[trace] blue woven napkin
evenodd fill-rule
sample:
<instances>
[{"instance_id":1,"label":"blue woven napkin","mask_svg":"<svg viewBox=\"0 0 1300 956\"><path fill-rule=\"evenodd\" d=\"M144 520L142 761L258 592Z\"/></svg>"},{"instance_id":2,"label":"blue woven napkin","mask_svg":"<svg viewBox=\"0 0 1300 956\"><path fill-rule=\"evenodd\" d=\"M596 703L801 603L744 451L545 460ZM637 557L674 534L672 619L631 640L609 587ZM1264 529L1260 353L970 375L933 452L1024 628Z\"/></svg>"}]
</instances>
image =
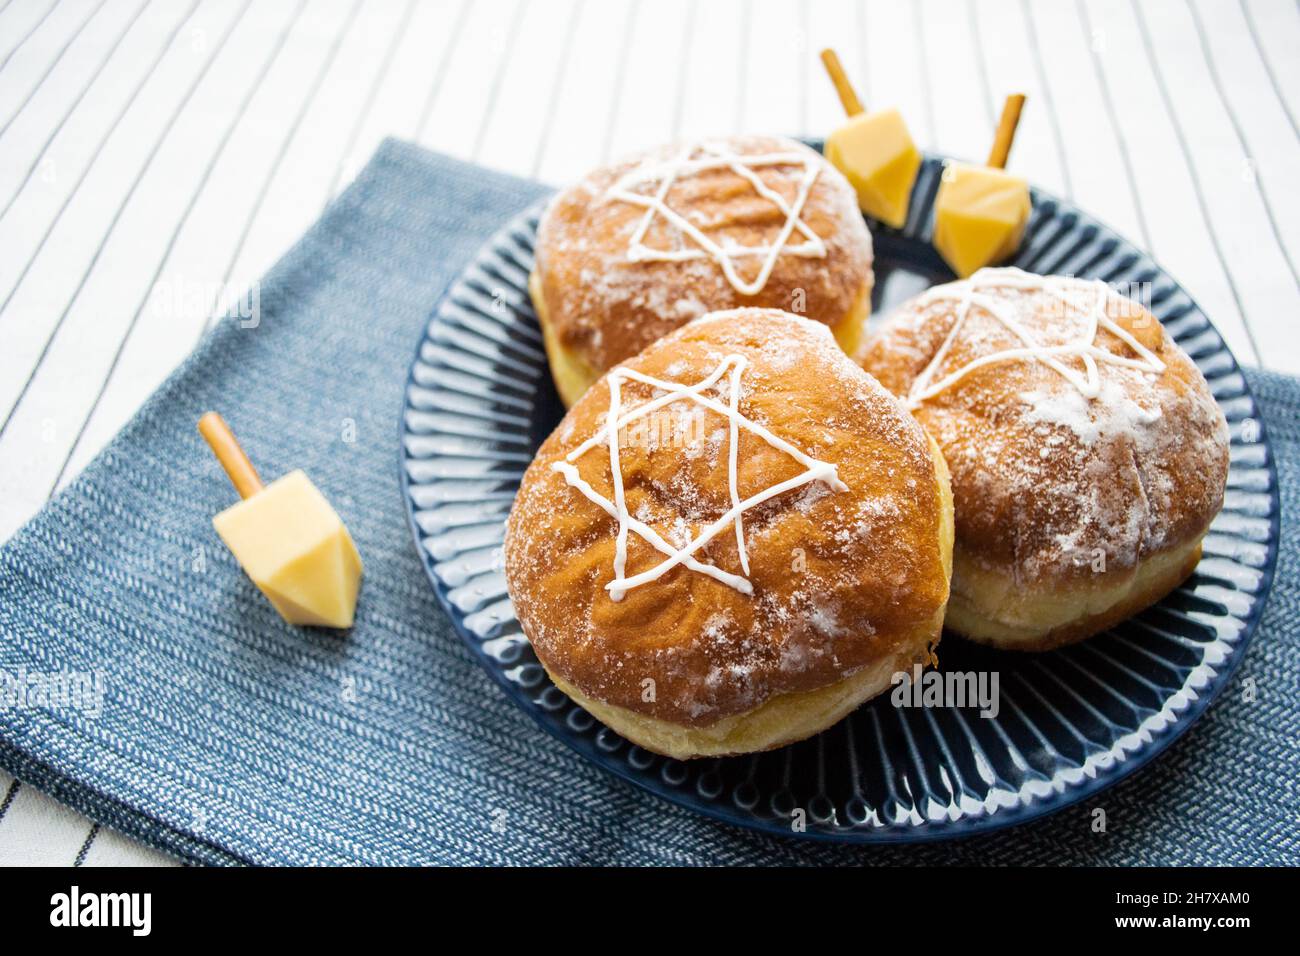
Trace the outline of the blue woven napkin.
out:
<instances>
[{"instance_id":1,"label":"blue woven napkin","mask_svg":"<svg viewBox=\"0 0 1300 956\"><path fill-rule=\"evenodd\" d=\"M1149 768L1090 802L1017 829L945 844L868 848L783 840L732 828L670 805L590 765L535 727L478 669L436 605L410 540L398 488L397 431L407 365L439 293L486 237L544 192L541 187L389 141L359 178L261 284L258 327L224 320L83 474L0 551L0 671L41 679L49 700L0 701L0 765L94 819L186 859L211 863L692 864L739 863L1297 863L1297 768L1300 764L1300 601L1295 520L1300 477L1300 382L1274 375L1250 375L1277 453L1283 500L1283 553L1264 622L1234 685L1187 735ZM367 572L354 629L347 635L286 627L240 571L209 523L235 496L194 427L208 408L221 409L266 477L302 466L339 510L365 558ZM1106 807L1109 832L1091 831L1093 806ZM52 675L71 677L61 697ZM1255 701L1239 688L1254 677Z\"/></svg>"}]
</instances>

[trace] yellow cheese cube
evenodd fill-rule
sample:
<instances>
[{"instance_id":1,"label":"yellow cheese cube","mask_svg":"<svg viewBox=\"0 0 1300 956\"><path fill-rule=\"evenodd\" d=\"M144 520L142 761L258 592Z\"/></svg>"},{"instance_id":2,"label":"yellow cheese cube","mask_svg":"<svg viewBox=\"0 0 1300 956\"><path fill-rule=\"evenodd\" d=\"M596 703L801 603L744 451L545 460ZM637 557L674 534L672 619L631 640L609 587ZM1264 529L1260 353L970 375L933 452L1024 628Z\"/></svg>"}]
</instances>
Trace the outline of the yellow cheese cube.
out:
<instances>
[{"instance_id":1,"label":"yellow cheese cube","mask_svg":"<svg viewBox=\"0 0 1300 956\"><path fill-rule=\"evenodd\" d=\"M1018 249L1031 208L1031 201L1026 181L997 168L972 166L953 163L945 170L936 200L934 245L959 277L967 277L982 267L999 262L1013 255Z\"/></svg>"},{"instance_id":2,"label":"yellow cheese cube","mask_svg":"<svg viewBox=\"0 0 1300 956\"><path fill-rule=\"evenodd\" d=\"M363 568L359 554L345 526L330 504L300 469L287 474L251 496L213 517L213 526L248 575L286 621L292 624L342 628L351 627Z\"/></svg>"},{"instance_id":3,"label":"yellow cheese cube","mask_svg":"<svg viewBox=\"0 0 1300 956\"><path fill-rule=\"evenodd\" d=\"M860 208L868 215L896 228L905 222L911 193L921 162L921 157L899 112L893 108L869 113L858 113L828 136L825 153L832 164L843 173L857 192Z\"/></svg>"}]
</instances>

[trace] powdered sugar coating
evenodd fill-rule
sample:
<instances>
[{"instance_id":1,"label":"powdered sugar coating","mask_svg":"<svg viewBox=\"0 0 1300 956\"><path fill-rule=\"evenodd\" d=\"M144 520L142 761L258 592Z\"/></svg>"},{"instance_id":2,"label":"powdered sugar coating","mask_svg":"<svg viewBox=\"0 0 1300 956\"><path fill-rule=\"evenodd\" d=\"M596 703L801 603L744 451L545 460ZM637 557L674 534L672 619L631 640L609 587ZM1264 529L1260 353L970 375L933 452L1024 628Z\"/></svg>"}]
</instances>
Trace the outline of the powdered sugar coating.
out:
<instances>
[{"instance_id":1,"label":"powdered sugar coating","mask_svg":"<svg viewBox=\"0 0 1300 956\"><path fill-rule=\"evenodd\" d=\"M741 155L787 153L801 157L806 164L761 166L753 171L765 185L793 204L809 166L817 172L798 217L825 245L825 256L778 255L762 289L748 296L736 289L713 258L705 257L676 261L630 261L627 253L647 210L611 195L611 186L639 165L663 163L683 153L682 144L663 147L595 171L553 198L539 225L535 262L547 319L561 345L578 351L591 367L604 370L633 355L663 335L707 312L744 306L766 306L805 312L811 318L829 325L841 322L872 285L872 245L851 186L818 152L784 138L745 136L719 139L715 142ZM719 168L675 181L665 198L677 212L724 247L761 247L777 240L788 217L733 171ZM657 217L644 238L645 245L660 250L693 250L697 245L669 222ZM737 257L736 268L744 280L755 279L763 266L761 256Z\"/></svg>"},{"instance_id":2,"label":"powdered sugar coating","mask_svg":"<svg viewBox=\"0 0 1300 956\"><path fill-rule=\"evenodd\" d=\"M570 487L552 467L603 425L611 394L601 383L590 389L543 445L523 482L506 528L506 574L517 617L546 667L598 700L670 721L698 727L754 708L777 693L825 687L874 662L936 636L933 624L948 595L940 547L943 502L927 437L896 400L844 356L824 326L770 310L745 309L685 326L626 364L649 376L692 383L707 376L730 354L746 357L738 401L740 413L821 461L833 462L846 490L824 493L811 482L746 511L744 528L752 595L680 566L613 602L608 593L617 521ZM703 448L690 455L682 447L628 445L619 456L628 510L678 547L731 507L726 418L709 411ZM804 465L741 429L738 450L738 484L741 497L800 473ZM701 559L738 573L741 565L734 535L720 534L701 553ZM591 453L577 460L583 479L611 498L609 456ZM634 536L628 541L628 575L657 564L663 556ZM647 401L655 392L638 382L626 382L628 400ZM726 403L730 389L723 384L712 396Z\"/></svg>"},{"instance_id":3,"label":"powdered sugar coating","mask_svg":"<svg viewBox=\"0 0 1300 956\"><path fill-rule=\"evenodd\" d=\"M1105 302L1105 313L1164 364L1160 372L1132 366L1101 363L1099 394L1089 398L1058 372L1034 360L1016 360L978 368L945 390L922 401L914 413L941 446L952 475L958 548L964 555L1027 584L1096 574L1099 567L1124 573L1152 555L1184 545L1202 535L1222 504L1228 466L1228 425L1200 373L1148 310L1112 292ZM901 306L865 344L862 365L897 395L907 395L952 330L968 280L942 287L955 295L921 296ZM1022 281L1023 272L984 269L984 278L1005 276L1005 286L983 289L1047 347L1078 340L1087 327L1086 307L1094 298L1093 283L1055 278L1078 293L1076 307ZM1024 344L977 304L934 375L935 381L978 358ZM1142 359L1122 338L1101 328L1095 343L1118 355ZM1067 362L1082 374L1082 360L1076 356Z\"/></svg>"}]
</instances>

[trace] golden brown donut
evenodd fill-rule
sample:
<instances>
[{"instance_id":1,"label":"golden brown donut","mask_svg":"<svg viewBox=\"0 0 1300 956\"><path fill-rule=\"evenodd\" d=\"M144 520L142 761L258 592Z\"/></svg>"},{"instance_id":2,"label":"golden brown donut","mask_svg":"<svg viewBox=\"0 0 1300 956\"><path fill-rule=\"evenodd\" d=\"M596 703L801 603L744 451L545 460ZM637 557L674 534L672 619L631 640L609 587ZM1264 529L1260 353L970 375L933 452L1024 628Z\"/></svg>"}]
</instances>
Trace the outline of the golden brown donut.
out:
<instances>
[{"instance_id":1,"label":"golden brown donut","mask_svg":"<svg viewBox=\"0 0 1300 956\"><path fill-rule=\"evenodd\" d=\"M964 281L936 287L905 304L869 337L861 357L864 367L907 404L941 447L951 473L956 515L956 549L947 627L979 642L1025 650L1045 650L1086 638L1156 602L1189 576L1199 559L1202 539L1222 505L1229 460L1227 424L1200 372L1146 309L1095 281L1030 275L1015 269L984 269ZM1096 365L1091 378L1085 355Z\"/></svg>"},{"instance_id":2,"label":"golden brown donut","mask_svg":"<svg viewBox=\"0 0 1300 956\"><path fill-rule=\"evenodd\" d=\"M568 407L605 371L674 329L707 312L745 306L775 307L828 324L849 354L859 347L869 311L873 281L871 240L850 185L819 153L788 138L740 136L663 147L596 170L552 199L540 221L530 287L557 390ZM646 208L662 185L667 212ZM715 258L708 247L729 253ZM637 230L652 216L643 236Z\"/></svg>"},{"instance_id":3,"label":"golden brown donut","mask_svg":"<svg viewBox=\"0 0 1300 956\"><path fill-rule=\"evenodd\" d=\"M681 759L765 750L815 734L890 685L892 675L923 659L940 634L951 566L951 497L943 460L923 430L891 395L843 354L824 325L774 310L745 309L716 313L683 326L610 373L575 405L542 446L525 475L506 525L505 571L516 614L537 655L559 688L618 733L649 750ZM614 585L619 527L611 447L601 431L616 394L620 423L617 455L627 513L671 552L687 547L711 527L717 534L692 553L697 566L658 567L669 558L635 527L627 535L624 590ZM736 420L736 499L732 499L729 404L735 376L737 413L784 444L774 445ZM744 561L728 511L769 490L773 494L743 510ZM705 409L666 385L688 386L715 377L702 394L715 404ZM626 415L656 398L677 399L633 421Z\"/></svg>"}]
</instances>

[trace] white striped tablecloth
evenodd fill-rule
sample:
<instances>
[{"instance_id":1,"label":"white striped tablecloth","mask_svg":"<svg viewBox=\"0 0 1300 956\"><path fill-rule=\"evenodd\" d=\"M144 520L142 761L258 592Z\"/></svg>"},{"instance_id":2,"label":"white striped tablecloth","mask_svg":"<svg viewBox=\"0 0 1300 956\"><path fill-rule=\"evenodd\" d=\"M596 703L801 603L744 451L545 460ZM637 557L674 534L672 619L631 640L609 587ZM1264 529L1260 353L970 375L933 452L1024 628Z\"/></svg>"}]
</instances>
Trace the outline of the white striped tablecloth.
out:
<instances>
[{"instance_id":1,"label":"white striped tablecloth","mask_svg":"<svg viewBox=\"0 0 1300 956\"><path fill-rule=\"evenodd\" d=\"M1029 98L1009 167L1072 200L1151 251L1205 309L1242 363L1300 374L1300 193L1293 180L1300 168L1300 8L1294 0L700 0L71 0L0 0L0 541L8 537L88 462L195 343L213 317L274 262L390 134L496 168L558 184L617 154L676 138L740 131L824 135L841 117L816 53L835 45L868 105L898 105L923 148L969 159L985 155L1003 95L1022 90ZM0 864L164 864L172 861L99 826L0 772Z\"/></svg>"}]
</instances>

